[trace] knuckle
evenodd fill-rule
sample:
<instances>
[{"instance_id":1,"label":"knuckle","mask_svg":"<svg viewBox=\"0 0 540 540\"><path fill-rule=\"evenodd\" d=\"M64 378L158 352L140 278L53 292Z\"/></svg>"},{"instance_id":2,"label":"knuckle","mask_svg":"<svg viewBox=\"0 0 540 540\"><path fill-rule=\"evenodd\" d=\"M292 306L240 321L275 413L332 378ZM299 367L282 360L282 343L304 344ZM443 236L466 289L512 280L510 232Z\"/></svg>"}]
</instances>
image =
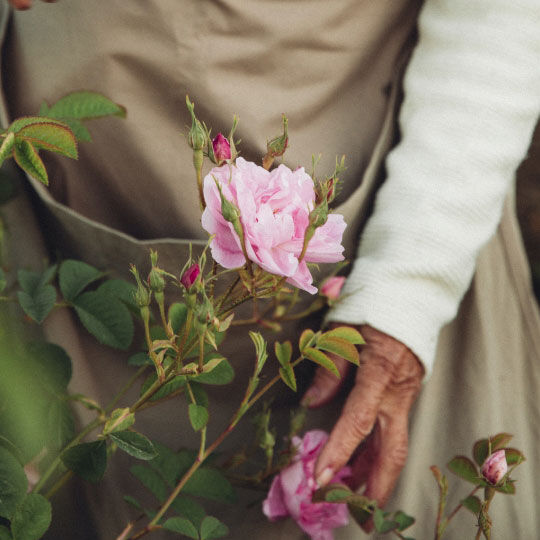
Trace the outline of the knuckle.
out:
<instances>
[{"instance_id":1,"label":"knuckle","mask_svg":"<svg viewBox=\"0 0 540 540\"><path fill-rule=\"evenodd\" d=\"M368 436L372 428L372 424L368 418L359 410L355 408L347 411L344 417L348 425L351 436L359 443Z\"/></svg>"},{"instance_id":2,"label":"knuckle","mask_svg":"<svg viewBox=\"0 0 540 540\"><path fill-rule=\"evenodd\" d=\"M405 443L404 445L398 445L393 447L390 451L389 458L396 467L400 468L400 469L404 467L407 460L408 452L408 447Z\"/></svg>"}]
</instances>

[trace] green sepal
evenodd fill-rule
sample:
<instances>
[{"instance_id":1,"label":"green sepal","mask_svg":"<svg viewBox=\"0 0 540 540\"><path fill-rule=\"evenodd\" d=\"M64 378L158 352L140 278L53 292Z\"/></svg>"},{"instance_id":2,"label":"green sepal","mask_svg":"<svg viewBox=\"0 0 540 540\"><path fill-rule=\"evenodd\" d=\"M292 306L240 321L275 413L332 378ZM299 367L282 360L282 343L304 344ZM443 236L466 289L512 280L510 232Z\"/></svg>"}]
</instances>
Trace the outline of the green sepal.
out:
<instances>
[{"instance_id":1,"label":"green sepal","mask_svg":"<svg viewBox=\"0 0 540 540\"><path fill-rule=\"evenodd\" d=\"M62 461L66 467L85 480L94 483L100 481L105 472L107 463L107 455L106 444L104 440L94 441L95 442L82 443L66 450L61 457Z\"/></svg>"}]
</instances>

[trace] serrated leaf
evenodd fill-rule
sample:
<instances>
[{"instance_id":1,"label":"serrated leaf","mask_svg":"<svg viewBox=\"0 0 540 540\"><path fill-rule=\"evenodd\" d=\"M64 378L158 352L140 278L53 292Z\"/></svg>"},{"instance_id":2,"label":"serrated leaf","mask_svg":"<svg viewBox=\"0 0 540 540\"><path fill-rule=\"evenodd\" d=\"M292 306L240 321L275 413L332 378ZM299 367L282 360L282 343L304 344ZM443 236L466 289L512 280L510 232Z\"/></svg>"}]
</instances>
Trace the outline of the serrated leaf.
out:
<instances>
[{"instance_id":1,"label":"serrated leaf","mask_svg":"<svg viewBox=\"0 0 540 540\"><path fill-rule=\"evenodd\" d=\"M206 426L209 418L208 410L203 406L191 403L188 408L188 412L190 421L192 426L195 431L199 431L201 429Z\"/></svg>"},{"instance_id":2,"label":"serrated leaf","mask_svg":"<svg viewBox=\"0 0 540 540\"><path fill-rule=\"evenodd\" d=\"M526 460L524 454L520 451L514 448L505 448L505 455L507 463L509 466L513 465L517 465L521 463Z\"/></svg>"},{"instance_id":3,"label":"serrated leaf","mask_svg":"<svg viewBox=\"0 0 540 540\"><path fill-rule=\"evenodd\" d=\"M275 342L274 347L275 353L278 360L281 366L285 367L290 364L292 356L292 345L290 341L287 341L283 343Z\"/></svg>"},{"instance_id":4,"label":"serrated leaf","mask_svg":"<svg viewBox=\"0 0 540 540\"><path fill-rule=\"evenodd\" d=\"M206 515L204 508L198 503L191 498L180 495L176 497L171 506L172 509L183 517L189 519L198 529L203 520Z\"/></svg>"},{"instance_id":5,"label":"serrated leaf","mask_svg":"<svg viewBox=\"0 0 540 540\"><path fill-rule=\"evenodd\" d=\"M203 373L209 373L213 371L223 360L226 360L222 357L220 356L216 356L214 357L209 359L204 363L203 368Z\"/></svg>"},{"instance_id":6,"label":"serrated leaf","mask_svg":"<svg viewBox=\"0 0 540 540\"><path fill-rule=\"evenodd\" d=\"M68 127L59 125L53 122L41 122L28 125L20 129L16 136L17 139L24 138L38 149L44 149L52 151L73 159L77 159L78 155L76 140L74 135Z\"/></svg>"},{"instance_id":7,"label":"serrated leaf","mask_svg":"<svg viewBox=\"0 0 540 540\"><path fill-rule=\"evenodd\" d=\"M168 314L168 319L174 333L177 334L184 325L187 319L188 307L183 303L174 303L169 307Z\"/></svg>"},{"instance_id":8,"label":"serrated leaf","mask_svg":"<svg viewBox=\"0 0 540 540\"><path fill-rule=\"evenodd\" d=\"M138 464L130 467L130 472L154 495L160 503L164 502L168 495L168 489L166 483L156 471L144 465Z\"/></svg>"},{"instance_id":9,"label":"serrated leaf","mask_svg":"<svg viewBox=\"0 0 540 540\"><path fill-rule=\"evenodd\" d=\"M212 500L220 501L234 504L237 500L236 494L229 481L217 470L204 467L200 467L187 482L184 488L184 493L189 495L198 496Z\"/></svg>"},{"instance_id":10,"label":"serrated leaf","mask_svg":"<svg viewBox=\"0 0 540 540\"><path fill-rule=\"evenodd\" d=\"M8 133L2 142L0 146L0 165L12 154L15 142L15 135L12 133Z\"/></svg>"},{"instance_id":11,"label":"serrated leaf","mask_svg":"<svg viewBox=\"0 0 540 540\"><path fill-rule=\"evenodd\" d=\"M15 512L18 505L25 497L27 488L27 479L22 466L15 457L4 447L0 445L0 517L11 519Z\"/></svg>"},{"instance_id":12,"label":"serrated leaf","mask_svg":"<svg viewBox=\"0 0 540 540\"><path fill-rule=\"evenodd\" d=\"M284 383L295 392L297 391L297 387L296 378L292 365L289 364L284 367L279 367L279 374Z\"/></svg>"},{"instance_id":13,"label":"serrated leaf","mask_svg":"<svg viewBox=\"0 0 540 540\"><path fill-rule=\"evenodd\" d=\"M479 475L477 468L471 460L465 456L456 456L447 465L448 469L456 475L467 481L472 483L476 485L482 485L483 482Z\"/></svg>"},{"instance_id":14,"label":"serrated leaf","mask_svg":"<svg viewBox=\"0 0 540 540\"><path fill-rule=\"evenodd\" d=\"M121 450L138 459L145 460L150 460L156 457L157 453L151 441L143 435L137 432L126 430L109 433L109 438L114 441Z\"/></svg>"},{"instance_id":15,"label":"serrated leaf","mask_svg":"<svg viewBox=\"0 0 540 540\"><path fill-rule=\"evenodd\" d=\"M134 313L139 314L139 308L134 299L134 295L136 288L134 285L126 281L119 279L110 279L99 285L98 291L103 294L111 296L121 301Z\"/></svg>"},{"instance_id":16,"label":"serrated leaf","mask_svg":"<svg viewBox=\"0 0 540 540\"><path fill-rule=\"evenodd\" d=\"M463 506L474 514L477 515L480 513L482 504L480 500L477 496L471 495L460 501Z\"/></svg>"},{"instance_id":17,"label":"serrated leaf","mask_svg":"<svg viewBox=\"0 0 540 540\"><path fill-rule=\"evenodd\" d=\"M40 341L36 341L28 344L26 349L35 362L34 372L36 379L40 381L40 384L47 387L53 392L65 392L72 376L72 365L71 360L65 350L61 346L51 343Z\"/></svg>"},{"instance_id":18,"label":"serrated leaf","mask_svg":"<svg viewBox=\"0 0 540 540\"><path fill-rule=\"evenodd\" d=\"M59 283L61 292L66 300L71 301L74 299L90 284L103 276L102 272L92 266L81 261L73 260L64 260L60 266L59 271Z\"/></svg>"},{"instance_id":19,"label":"serrated leaf","mask_svg":"<svg viewBox=\"0 0 540 540\"><path fill-rule=\"evenodd\" d=\"M51 505L47 499L41 495L32 493L27 495L17 509L13 517L11 524L11 529L14 540L38 540L43 536L49 527L51 522L52 512Z\"/></svg>"},{"instance_id":20,"label":"serrated leaf","mask_svg":"<svg viewBox=\"0 0 540 540\"><path fill-rule=\"evenodd\" d=\"M317 348L329 352L333 353L349 362L359 366L359 353L357 347L349 342L343 339L323 334L317 341Z\"/></svg>"},{"instance_id":21,"label":"serrated leaf","mask_svg":"<svg viewBox=\"0 0 540 540\"><path fill-rule=\"evenodd\" d=\"M259 332L250 331L249 335L255 346L256 352L256 365L255 376L257 376L261 371L265 363L268 356L266 349L266 342L262 336Z\"/></svg>"},{"instance_id":22,"label":"serrated leaf","mask_svg":"<svg viewBox=\"0 0 540 540\"><path fill-rule=\"evenodd\" d=\"M333 329L324 333L323 336L341 339L345 340L354 345L362 345L366 343L359 331L354 328L347 326L341 326Z\"/></svg>"},{"instance_id":23,"label":"serrated leaf","mask_svg":"<svg viewBox=\"0 0 540 540\"><path fill-rule=\"evenodd\" d=\"M93 291L79 294L72 302L77 313L85 328L101 343L115 348L124 350L128 348L133 338L134 330L133 322L128 309L122 302L116 299L112 299L99 291Z\"/></svg>"},{"instance_id":24,"label":"serrated leaf","mask_svg":"<svg viewBox=\"0 0 540 540\"><path fill-rule=\"evenodd\" d=\"M515 489L515 484L511 481L508 480L504 483L499 485L493 486L491 486L494 490L504 494L515 494L516 490Z\"/></svg>"},{"instance_id":25,"label":"serrated leaf","mask_svg":"<svg viewBox=\"0 0 540 540\"><path fill-rule=\"evenodd\" d=\"M128 365L135 366L144 366L142 365L152 366L153 363L149 355L145 352L138 352L129 357L128 361Z\"/></svg>"},{"instance_id":26,"label":"serrated leaf","mask_svg":"<svg viewBox=\"0 0 540 540\"><path fill-rule=\"evenodd\" d=\"M122 431L125 430L133 425L135 421L135 416L133 412L132 414L127 406L126 408L119 408L113 411L112 412L109 419L105 424L103 431L104 435L118 431Z\"/></svg>"},{"instance_id":27,"label":"serrated leaf","mask_svg":"<svg viewBox=\"0 0 540 540\"><path fill-rule=\"evenodd\" d=\"M502 432L490 438L491 446L491 451L492 453L499 449L503 448L510 442L513 437L511 434Z\"/></svg>"},{"instance_id":28,"label":"serrated leaf","mask_svg":"<svg viewBox=\"0 0 540 540\"><path fill-rule=\"evenodd\" d=\"M126 113L125 108L115 103L100 93L87 91L79 91L71 93L60 99L53 105L49 107L47 114L49 117L63 119L63 118L86 119L92 119L112 115L125 117Z\"/></svg>"},{"instance_id":29,"label":"serrated leaf","mask_svg":"<svg viewBox=\"0 0 540 540\"><path fill-rule=\"evenodd\" d=\"M473 456L476 463L480 466L484 463L489 454L489 443L488 439L480 439L482 440L476 441L473 447Z\"/></svg>"},{"instance_id":30,"label":"serrated leaf","mask_svg":"<svg viewBox=\"0 0 540 540\"><path fill-rule=\"evenodd\" d=\"M21 129L25 127L33 124L37 124L47 122L53 123L60 126L67 127L65 123L57 119L52 118L48 117L38 116L24 116L17 119L11 123L7 130L8 133L12 133L17 134Z\"/></svg>"},{"instance_id":31,"label":"serrated leaf","mask_svg":"<svg viewBox=\"0 0 540 540\"><path fill-rule=\"evenodd\" d=\"M193 377L191 379L204 384L219 385L229 384L234 378L234 370L231 364L223 357L219 357L221 359L217 365L209 372L204 372ZM216 357L216 353L211 353L205 360L205 364L212 361Z\"/></svg>"},{"instance_id":32,"label":"serrated leaf","mask_svg":"<svg viewBox=\"0 0 540 540\"><path fill-rule=\"evenodd\" d=\"M103 476L105 472L107 463L107 457L106 444L104 440L80 444L67 449L61 456L63 462L66 467L85 480L92 482L98 482Z\"/></svg>"},{"instance_id":33,"label":"serrated leaf","mask_svg":"<svg viewBox=\"0 0 540 540\"><path fill-rule=\"evenodd\" d=\"M209 540L215 538L220 538L227 535L230 532L227 526L216 518L212 516L206 516L203 520L200 527L200 540Z\"/></svg>"},{"instance_id":34,"label":"serrated leaf","mask_svg":"<svg viewBox=\"0 0 540 540\"><path fill-rule=\"evenodd\" d=\"M173 532L179 533L190 538L197 540L199 539L199 534L197 530L193 524L187 519L182 517L174 517L167 519L164 523L162 527Z\"/></svg>"},{"instance_id":35,"label":"serrated leaf","mask_svg":"<svg viewBox=\"0 0 540 540\"><path fill-rule=\"evenodd\" d=\"M302 332L302 333L299 339L299 349L301 353L302 353L305 348L309 345L313 338L315 334L314 333L311 329L307 329Z\"/></svg>"},{"instance_id":36,"label":"serrated leaf","mask_svg":"<svg viewBox=\"0 0 540 540\"><path fill-rule=\"evenodd\" d=\"M404 531L415 523L415 518L406 514L406 513L402 511L398 511L393 514L392 519L397 525L397 529L400 531Z\"/></svg>"},{"instance_id":37,"label":"serrated leaf","mask_svg":"<svg viewBox=\"0 0 540 540\"><path fill-rule=\"evenodd\" d=\"M157 453L156 457L153 460L149 461L149 465L155 470L159 472L162 477L170 487L173 487L176 483L182 469L182 464L177 454L164 445L158 442L154 442L154 447Z\"/></svg>"},{"instance_id":38,"label":"serrated leaf","mask_svg":"<svg viewBox=\"0 0 540 540\"><path fill-rule=\"evenodd\" d=\"M59 450L63 448L67 442L73 438L75 430L75 425L72 411L65 401L58 399L51 403L47 417L47 432L49 445L54 449Z\"/></svg>"},{"instance_id":39,"label":"serrated leaf","mask_svg":"<svg viewBox=\"0 0 540 540\"><path fill-rule=\"evenodd\" d=\"M49 182L47 172L42 160L39 156L37 151L31 143L24 139L16 140L13 148L15 161L28 175L40 181L47 186Z\"/></svg>"},{"instance_id":40,"label":"serrated leaf","mask_svg":"<svg viewBox=\"0 0 540 540\"><path fill-rule=\"evenodd\" d=\"M68 125L77 140L83 142L92 142L92 138L89 131L80 120L72 118L63 118L63 122Z\"/></svg>"},{"instance_id":41,"label":"serrated leaf","mask_svg":"<svg viewBox=\"0 0 540 540\"><path fill-rule=\"evenodd\" d=\"M17 291L17 298L25 314L39 324L41 324L52 310L54 307L56 300L56 291L52 285L45 285L35 291L33 295L31 295L24 291Z\"/></svg>"},{"instance_id":42,"label":"serrated leaf","mask_svg":"<svg viewBox=\"0 0 540 540\"><path fill-rule=\"evenodd\" d=\"M327 355L320 351L311 347L309 347L304 350L302 354L308 359L316 363L329 371L339 378L341 377L339 372L334 363Z\"/></svg>"}]
</instances>

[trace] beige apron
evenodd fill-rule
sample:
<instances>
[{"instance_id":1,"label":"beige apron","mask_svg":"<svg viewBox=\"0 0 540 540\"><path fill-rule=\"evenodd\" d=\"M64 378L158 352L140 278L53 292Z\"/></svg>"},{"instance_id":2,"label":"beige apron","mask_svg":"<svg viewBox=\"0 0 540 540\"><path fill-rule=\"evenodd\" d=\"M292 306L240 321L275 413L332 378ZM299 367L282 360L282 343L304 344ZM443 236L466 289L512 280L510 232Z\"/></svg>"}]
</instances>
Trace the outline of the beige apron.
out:
<instances>
[{"instance_id":1,"label":"beige apron","mask_svg":"<svg viewBox=\"0 0 540 540\"><path fill-rule=\"evenodd\" d=\"M265 139L276 132L282 110L290 117L292 146L286 162L310 164L312 152L325 152L320 173L330 171L335 153L346 153L349 168L338 211L346 214L348 257L378 184L381 161L392 142L396 75L417 15L418 2L405 0L328 2L322 0L238 1L165 0L99 3L86 0L66 0L53 6L41 5L12 19L4 48L2 76L10 116L35 112L43 98L52 101L71 89L89 88L102 91L128 107L128 121L110 119L91 127L95 143L81 146L81 162L51 161L51 192L31 181L38 198L38 226L21 196L4 211L11 228L11 259L20 266L35 264L38 252L45 253L39 228L62 256L75 256L126 276L128 261L147 268L147 248L156 247L163 267L176 272L186 256L188 239L202 239L189 151L180 131L188 121L183 102L187 91L197 103L199 113L216 130L226 130L233 112L241 114L242 153L253 160L263 153ZM467 453L475 438L503 430L512 432L529 459L518 474L518 497L505 499L495 515L495 539L534 538L540 525L533 486L540 464L535 435L540 426L536 390L539 386L540 320L530 292L529 275L510 199L500 227L479 258L476 276L455 321L442 331L434 375L425 387L412 417L410 456L390 508L402 508L418 518L420 524L410 532L419 539L432 537L436 490L428 469L431 464L443 465L454 453ZM117 470L130 461L118 455L98 488L73 485L72 508L55 519L55 538L114 538L131 514L120 498L136 489L136 481ZM125 355L100 347L60 311L45 327L49 339L67 347L75 363L72 389L106 400L126 370ZM292 539L303 537L292 523L267 524L257 505L248 511L239 505L226 513L235 538ZM170 445L178 445L191 430L158 411L136 421L139 429ZM232 407L229 390L218 389L213 397L216 406L211 419L225 421ZM451 528L449 538L473 537L473 517L465 516ZM329 428L339 411L337 404L312 415L310 423ZM87 505L99 522L75 533L80 510ZM354 525L335 534L339 540L362 537L363 533ZM284 418L292 401L286 397L277 401L277 418ZM230 358L238 358L237 339L226 344ZM236 360L238 385L244 378L241 360ZM160 143L164 139L178 141L176 145Z\"/></svg>"}]
</instances>

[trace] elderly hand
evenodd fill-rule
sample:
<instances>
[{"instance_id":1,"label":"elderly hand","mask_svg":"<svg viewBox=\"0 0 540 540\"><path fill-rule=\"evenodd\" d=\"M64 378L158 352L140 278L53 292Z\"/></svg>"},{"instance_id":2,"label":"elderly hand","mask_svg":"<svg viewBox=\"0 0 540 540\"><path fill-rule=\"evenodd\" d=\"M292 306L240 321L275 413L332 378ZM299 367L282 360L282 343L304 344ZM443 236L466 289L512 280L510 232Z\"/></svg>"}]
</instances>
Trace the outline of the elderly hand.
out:
<instances>
[{"instance_id":1,"label":"elderly hand","mask_svg":"<svg viewBox=\"0 0 540 540\"><path fill-rule=\"evenodd\" d=\"M366 483L365 496L376 500L380 507L385 504L390 496L406 460L408 443L408 417L409 411L420 390L424 369L417 357L404 345L395 339L367 325L358 327L366 342L360 353L360 366L357 371L355 382L341 414L316 464L315 475L319 485L324 485L351 459L353 487L357 488ZM341 374L340 380L326 370L318 368L313 382L302 401L312 408L319 407L329 402L338 392L351 365L343 359L333 356L334 361Z\"/></svg>"},{"instance_id":2,"label":"elderly hand","mask_svg":"<svg viewBox=\"0 0 540 540\"><path fill-rule=\"evenodd\" d=\"M8 0L11 5L16 9L21 10L26 10L32 7L32 0ZM48 3L56 2L55 1L57 0L41 0Z\"/></svg>"}]
</instances>

